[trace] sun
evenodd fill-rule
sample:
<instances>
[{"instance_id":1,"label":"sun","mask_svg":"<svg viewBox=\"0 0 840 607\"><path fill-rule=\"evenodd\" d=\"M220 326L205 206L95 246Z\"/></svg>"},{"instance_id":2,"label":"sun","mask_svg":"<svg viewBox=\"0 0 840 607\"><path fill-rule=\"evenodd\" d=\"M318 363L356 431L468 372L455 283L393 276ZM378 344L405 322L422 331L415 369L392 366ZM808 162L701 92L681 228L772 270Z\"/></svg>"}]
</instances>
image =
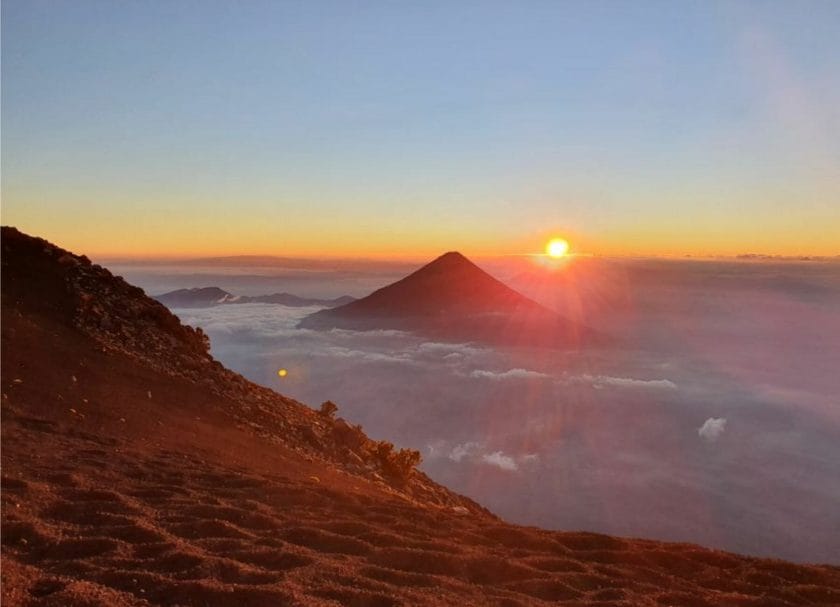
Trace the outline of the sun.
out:
<instances>
[{"instance_id":1,"label":"sun","mask_svg":"<svg viewBox=\"0 0 840 607\"><path fill-rule=\"evenodd\" d=\"M566 256L569 250L569 243L565 239L559 238L554 238L548 242L545 249L548 256L552 258L558 259Z\"/></svg>"}]
</instances>

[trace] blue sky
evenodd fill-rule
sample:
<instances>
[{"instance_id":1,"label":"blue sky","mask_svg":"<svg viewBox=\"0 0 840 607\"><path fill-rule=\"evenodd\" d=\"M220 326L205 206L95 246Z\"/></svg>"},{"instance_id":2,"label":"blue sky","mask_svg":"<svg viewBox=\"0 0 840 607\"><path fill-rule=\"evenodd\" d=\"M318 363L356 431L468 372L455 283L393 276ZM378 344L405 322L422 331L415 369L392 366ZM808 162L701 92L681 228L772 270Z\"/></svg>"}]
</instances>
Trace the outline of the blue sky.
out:
<instances>
[{"instance_id":1,"label":"blue sky","mask_svg":"<svg viewBox=\"0 0 840 607\"><path fill-rule=\"evenodd\" d=\"M6 0L2 9L3 220L89 252L138 254L242 253L407 255L455 247L482 254L530 251L552 233L568 235L577 249L599 253L840 253L840 2L429 2L47 2Z\"/></svg>"}]
</instances>

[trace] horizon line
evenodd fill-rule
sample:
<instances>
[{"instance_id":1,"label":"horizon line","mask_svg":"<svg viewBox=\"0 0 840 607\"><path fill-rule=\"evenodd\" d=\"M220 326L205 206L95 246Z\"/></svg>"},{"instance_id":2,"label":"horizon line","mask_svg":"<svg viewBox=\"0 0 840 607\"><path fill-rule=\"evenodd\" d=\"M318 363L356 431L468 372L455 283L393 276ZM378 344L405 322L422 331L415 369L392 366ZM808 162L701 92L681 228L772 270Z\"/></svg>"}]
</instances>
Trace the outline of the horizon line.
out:
<instances>
[{"instance_id":1,"label":"horizon line","mask_svg":"<svg viewBox=\"0 0 840 607\"><path fill-rule=\"evenodd\" d=\"M431 261L446 252L431 256L413 255L378 256L334 255L315 256L304 254L257 254L247 253L239 254L197 255L162 255L138 256L119 254L93 255L99 262L117 264L165 264L215 262L226 260L236 260L245 261L249 259L270 261L331 262L339 262L395 264ZM557 262L578 258L612 260L671 260L760 262L765 261L795 261L840 262L840 253L829 255L747 253L729 254L633 254L606 254L577 252L569 253L560 258L553 258L544 253L516 253L480 254L475 255L461 254L471 259L533 258L553 260ZM449 250L461 253L458 249Z\"/></svg>"}]
</instances>

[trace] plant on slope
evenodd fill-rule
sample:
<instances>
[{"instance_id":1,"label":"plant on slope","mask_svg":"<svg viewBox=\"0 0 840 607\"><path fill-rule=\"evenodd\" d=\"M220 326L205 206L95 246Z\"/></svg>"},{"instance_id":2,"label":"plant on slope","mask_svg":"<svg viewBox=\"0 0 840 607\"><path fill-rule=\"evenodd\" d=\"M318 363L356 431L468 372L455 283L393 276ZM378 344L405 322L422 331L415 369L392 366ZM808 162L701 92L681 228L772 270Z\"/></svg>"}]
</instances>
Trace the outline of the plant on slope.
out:
<instances>
[{"instance_id":1,"label":"plant on slope","mask_svg":"<svg viewBox=\"0 0 840 607\"><path fill-rule=\"evenodd\" d=\"M321 404L321 406L318 411L320 415L328 419L333 420L338 410L338 408L336 404L329 400L327 400Z\"/></svg>"}]
</instances>

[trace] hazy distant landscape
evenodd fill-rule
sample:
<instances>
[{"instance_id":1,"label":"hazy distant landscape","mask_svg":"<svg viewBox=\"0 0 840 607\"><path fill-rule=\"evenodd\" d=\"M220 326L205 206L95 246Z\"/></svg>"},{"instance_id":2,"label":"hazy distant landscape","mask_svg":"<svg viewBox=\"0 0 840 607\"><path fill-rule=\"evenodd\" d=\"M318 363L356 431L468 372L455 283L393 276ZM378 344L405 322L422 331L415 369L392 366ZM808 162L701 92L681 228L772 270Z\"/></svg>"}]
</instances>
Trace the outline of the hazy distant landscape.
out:
<instances>
[{"instance_id":1,"label":"hazy distant landscape","mask_svg":"<svg viewBox=\"0 0 840 607\"><path fill-rule=\"evenodd\" d=\"M314 406L328 398L339 404L339 414L369 432L423 451L423 469L438 481L473 498L511 521L548 527L697 542L734 551L806 561L838 562L840 547L836 509L840 494L835 462L840 461L840 381L835 372L840 363L840 264L787 261L698 261L579 259L561 269L543 268L523 259L480 262L502 280L570 318L609 334L612 346L581 350L502 348L473 343L452 343L399 331L306 330L295 328L301 319L319 309L257 304L174 310L183 321L208 332L215 357L249 378ZM401 276L402 267L376 267L286 271L270 267L208 268L196 274L193 267L115 268L152 292L175 286L218 286L236 293L289 292L323 297L360 296Z\"/></svg>"}]
</instances>

